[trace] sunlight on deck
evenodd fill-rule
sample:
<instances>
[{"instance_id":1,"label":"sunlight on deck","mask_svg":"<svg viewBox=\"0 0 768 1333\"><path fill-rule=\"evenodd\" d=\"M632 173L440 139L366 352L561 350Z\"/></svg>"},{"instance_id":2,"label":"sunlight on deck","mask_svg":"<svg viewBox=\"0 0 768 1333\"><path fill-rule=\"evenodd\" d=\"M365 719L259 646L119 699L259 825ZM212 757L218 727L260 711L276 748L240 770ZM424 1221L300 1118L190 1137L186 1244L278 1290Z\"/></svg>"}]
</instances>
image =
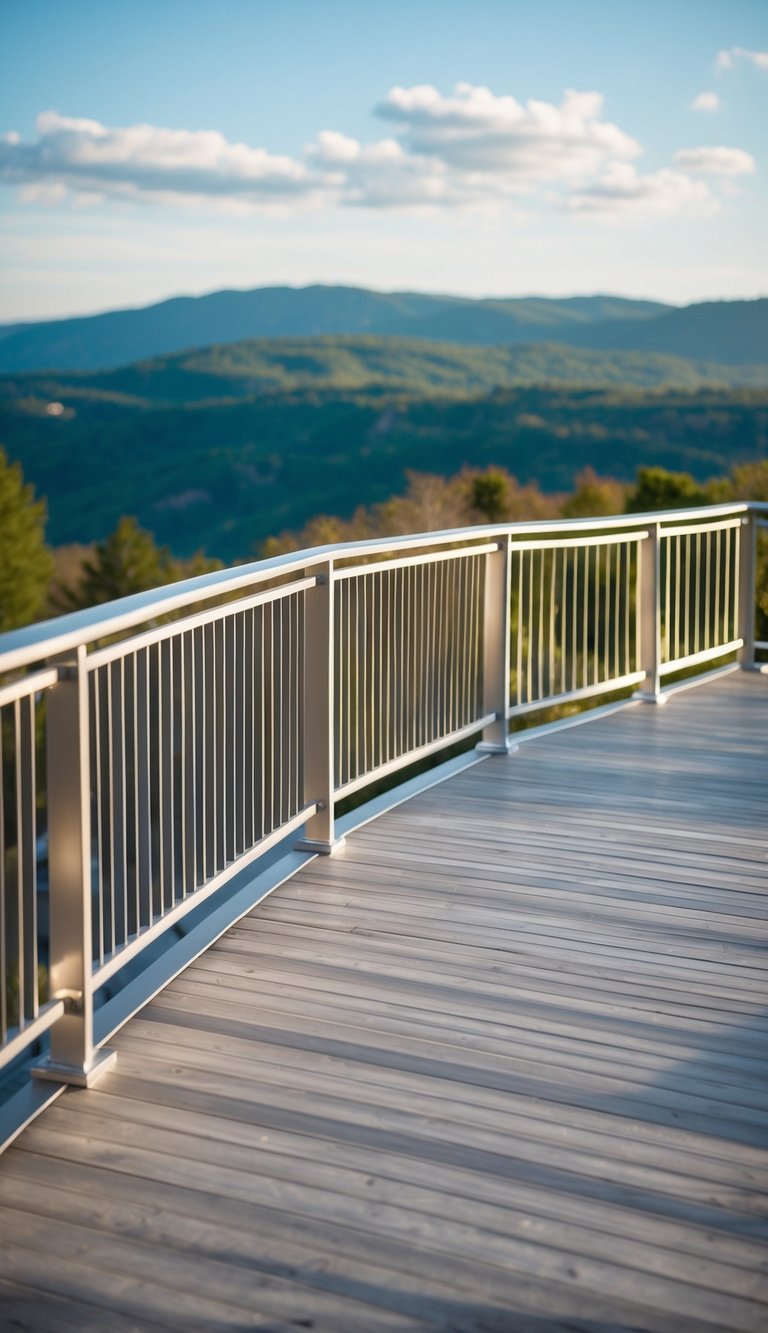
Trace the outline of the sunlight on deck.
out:
<instances>
[{"instance_id":1,"label":"sunlight on deck","mask_svg":"<svg viewBox=\"0 0 768 1333\"><path fill-rule=\"evenodd\" d=\"M680 1333L765 1329L766 1045L767 679L742 672L672 697L664 709L638 706L526 743L515 756L485 760L352 834L338 855L314 860L186 970L116 1037L117 1065L94 1089L66 1092L0 1161L0 1299L3 1327L38 1329L321 1329L333 1333L418 1329Z\"/></svg>"}]
</instances>

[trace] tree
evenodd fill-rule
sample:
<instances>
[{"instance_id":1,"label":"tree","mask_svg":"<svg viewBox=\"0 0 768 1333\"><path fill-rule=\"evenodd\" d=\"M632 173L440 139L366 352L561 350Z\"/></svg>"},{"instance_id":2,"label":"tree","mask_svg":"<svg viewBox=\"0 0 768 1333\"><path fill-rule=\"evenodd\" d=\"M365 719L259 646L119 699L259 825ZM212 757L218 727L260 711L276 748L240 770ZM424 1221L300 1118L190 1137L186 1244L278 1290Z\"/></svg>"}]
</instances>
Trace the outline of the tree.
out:
<instances>
[{"instance_id":1,"label":"tree","mask_svg":"<svg viewBox=\"0 0 768 1333\"><path fill-rule=\"evenodd\" d=\"M152 589L180 579L206 573L222 567L220 562L198 553L186 561L174 560L167 547L158 547L151 533L141 528L134 517L122 517L111 535L96 545L93 554L83 561L79 582L75 587L62 590L62 600L69 609L93 606Z\"/></svg>"},{"instance_id":2,"label":"tree","mask_svg":"<svg viewBox=\"0 0 768 1333\"><path fill-rule=\"evenodd\" d=\"M93 556L84 562L81 580L76 595L77 603L82 606L92 606L158 587L170 581L172 564L169 550L157 546L151 533L141 528L134 517L122 517L113 533L103 541L96 544Z\"/></svg>"},{"instance_id":3,"label":"tree","mask_svg":"<svg viewBox=\"0 0 768 1333\"><path fill-rule=\"evenodd\" d=\"M642 467L638 469L636 485L629 493L625 508L626 513L641 513L674 508L692 507L708 503L709 498L705 489L697 483L690 474L672 472L662 467Z\"/></svg>"},{"instance_id":4,"label":"tree","mask_svg":"<svg viewBox=\"0 0 768 1333\"><path fill-rule=\"evenodd\" d=\"M566 518L609 516L621 513L624 507L627 487L612 478L600 478L591 467L587 467L576 476L576 489L564 502L561 507L561 515Z\"/></svg>"},{"instance_id":5,"label":"tree","mask_svg":"<svg viewBox=\"0 0 768 1333\"><path fill-rule=\"evenodd\" d=\"M0 633L22 626L33 621L44 601L52 569L51 557L44 540L46 513L45 501L35 499L33 486L25 483L20 465L10 463L4 450L0 447Z\"/></svg>"}]
</instances>

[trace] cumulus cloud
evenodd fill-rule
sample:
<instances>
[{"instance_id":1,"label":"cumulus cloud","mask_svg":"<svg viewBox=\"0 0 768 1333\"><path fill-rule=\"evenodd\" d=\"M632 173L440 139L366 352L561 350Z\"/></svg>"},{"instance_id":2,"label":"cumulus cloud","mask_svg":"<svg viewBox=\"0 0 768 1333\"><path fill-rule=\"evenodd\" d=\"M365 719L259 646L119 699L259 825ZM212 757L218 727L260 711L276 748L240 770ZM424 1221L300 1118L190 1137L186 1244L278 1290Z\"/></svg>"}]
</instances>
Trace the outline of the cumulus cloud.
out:
<instances>
[{"instance_id":1,"label":"cumulus cloud","mask_svg":"<svg viewBox=\"0 0 768 1333\"><path fill-rule=\"evenodd\" d=\"M149 125L112 129L92 119L67 118L51 110L37 117L38 140L30 145L19 141L18 136L6 135L0 145L0 172L7 180L124 196L161 195L245 197L267 201L298 197L318 187L303 163L242 144L231 143L217 131L172 130Z\"/></svg>"},{"instance_id":2,"label":"cumulus cloud","mask_svg":"<svg viewBox=\"0 0 768 1333\"><path fill-rule=\"evenodd\" d=\"M440 159L447 166L461 172L495 177L509 185L525 190L541 182L560 182L585 176L611 159L628 160L640 154L640 144L613 124L602 119L603 98L599 93L567 92L560 106L533 100L521 105L513 96L496 96L489 89L460 82L449 97L428 84L408 88L394 87L377 109L380 115L398 125L409 153Z\"/></svg>"},{"instance_id":3,"label":"cumulus cloud","mask_svg":"<svg viewBox=\"0 0 768 1333\"><path fill-rule=\"evenodd\" d=\"M667 168L641 175L632 164L612 164L604 175L586 188L574 193L568 200L568 206L573 212L614 217L648 215L708 214L716 210L717 202L706 182L693 180L685 173Z\"/></svg>"},{"instance_id":4,"label":"cumulus cloud","mask_svg":"<svg viewBox=\"0 0 768 1333\"><path fill-rule=\"evenodd\" d=\"M754 173L756 169L755 161L751 154L738 148L722 147L699 147L677 151L674 161L680 169L691 174L730 177Z\"/></svg>"},{"instance_id":5,"label":"cumulus cloud","mask_svg":"<svg viewBox=\"0 0 768 1333\"><path fill-rule=\"evenodd\" d=\"M713 112L718 110L721 104L719 96L714 92L706 91L697 95L691 104L690 109L697 111L704 111Z\"/></svg>"},{"instance_id":6,"label":"cumulus cloud","mask_svg":"<svg viewBox=\"0 0 768 1333\"><path fill-rule=\"evenodd\" d=\"M279 206L294 210L302 206L381 209L477 209L513 212L522 200L579 212L612 215L698 213L717 206L711 183L755 171L751 155L733 148L699 148L680 151L672 168L641 175L634 163L643 150L634 138L606 118L600 93L567 91L559 104L533 100L523 103L480 86L460 82L449 95L428 84L392 88L376 109L389 128L388 136L366 144L337 130L324 129L296 157L272 153L264 147L232 142L215 130L178 130L143 124L113 129L97 121L46 112L38 118L36 140L24 143L13 131L0 136L0 178L19 186L24 200L54 205L69 196L79 205L107 199L148 200L239 213Z\"/></svg>"},{"instance_id":7,"label":"cumulus cloud","mask_svg":"<svg viewBox=\"0 0 768 1333\"><path fill-rule=\"evenodd\" d=\"M390 138L366 145L336 132L324 131L319 134L316 143L309 147L308 156L323 172L325 177L338 191L339 200L348 205L384 208L430 206L459 201L460 192L443 163L431 157L408 153L397 140Z\"/></svg>"},{"instance_id":8,"label":"cumulus cloud","mask_svg":"<svg viewBox=\"0 0 768 1333\"><path fill-rule=\"evenodd\" d=\"M719 51L715 63L715 69L719 72L730 70L740 63L747 63L760 70L768 71L768 51L754 51L737 46Z\"/></svg>"}]
</instances>

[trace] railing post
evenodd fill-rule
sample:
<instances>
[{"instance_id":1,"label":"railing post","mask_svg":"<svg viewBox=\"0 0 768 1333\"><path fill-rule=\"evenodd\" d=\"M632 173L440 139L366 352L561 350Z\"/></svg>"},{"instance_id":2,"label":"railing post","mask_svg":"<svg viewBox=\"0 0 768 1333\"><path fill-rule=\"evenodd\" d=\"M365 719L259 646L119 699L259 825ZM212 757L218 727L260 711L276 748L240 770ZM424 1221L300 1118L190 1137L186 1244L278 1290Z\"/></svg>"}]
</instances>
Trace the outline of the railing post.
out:
<instances>
[{"instance_id":1,"label":"railing post","mask_svg":"<svg viewBox=\"0 0 768 1333\"><path fill-rule=\"evenodd\" d=\"M482 738L476 748L479 753L508 755L519 748L510 740L508 726L510 667L510 591L511 537L507 535L501 539L498 550L486 555L484 618L483 687L483 715L495 714L495 719L484 728Z\"/></svg>"},{"instance_id":2,"label":"railing post","mask_svg":"<svg viewBox=\"0 0 768 1333\"><path fill-rule=\"evenodd\" d=\"M737 634L744 642L738 652L738 661L742 670L760 669L755 660L756 579L757 529L755 512L750 512L743 518L738 537L740 546L739 551L738 627Z\"/></svg>"},{"instance_id":3,"label":"railing post","mask_svg":"<svg viewBox=\"0 0 768 1333\"><path fill-rule=\"evenodd\" d=\"M334 800L335 778L334 763L335 710L334 705L334 589L333 564L332 560L317 569L318 584L308 592L306 602L304 687L304 783L305 801L318 802L318 809L307 821L303 838L296 844L297 849L328 855L338 849L344 841L335 837Z\"/></svg>"},{"instance_id":4,"label":"railing post","mask_svg":"<svg viewBox=\"0 0 768 1333\"><path fill-rule=\"evenodd\" d=\"M93 1014L91 909L92 903L91 864L88 681L85 647L79 647L74 657L61 664L60 680L47 694L47 772L49 883L49 957L51 997L65 1000L65 1013L51 1029L50 1056L32 1071L37 1077L88 1087L116 1060L116 1052L93 1050Z\"/></svg>"},{"instance_id":5,"label":"railing post","mask_svg":"<svg viewBox=\"0 0 768 1333\"><path fill-rule=\"evenodd\" d=\"M654 704L664 704L667 698L661 691L660 681L661 651L660 560L660 526L658 522L649 524L649 534L640 541L636 608L639 669L645 671L645 679L634 697L642 702Z\"/></svg>"}]
</instances>

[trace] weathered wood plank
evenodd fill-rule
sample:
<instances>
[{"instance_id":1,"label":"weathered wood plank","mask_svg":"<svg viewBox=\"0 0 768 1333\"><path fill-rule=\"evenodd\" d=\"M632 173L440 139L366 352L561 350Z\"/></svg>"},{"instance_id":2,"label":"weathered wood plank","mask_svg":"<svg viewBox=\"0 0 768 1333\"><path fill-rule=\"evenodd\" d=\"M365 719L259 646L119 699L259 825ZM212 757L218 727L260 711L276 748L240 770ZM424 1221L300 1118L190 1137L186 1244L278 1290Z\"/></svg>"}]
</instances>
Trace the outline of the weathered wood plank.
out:
<instances>
[{"instance_id":1,"label":"weathered wood plank","mask_svg":"<svg viewBox=\"0 0 768 1333\"><path fill-rule=\"evenodd\" d=\"M768 846L765 742L768 696L765 679L739 674L676 697L663 709L636 708L537 739L511 758L479 764L352 835L337 858L314 861L189 969L116 1039L119 1063L94 1090L64 1095L0 1162L0 1300L20 1328L33 1328L31 1299L50 1329L126 1328L316 1328L333 1333L434 1328L549 1333L573 1326L602 1333L629 1327L664 1333L763 1329L768 1319L766 1073Z\"/></svg>"}]
</instances>

